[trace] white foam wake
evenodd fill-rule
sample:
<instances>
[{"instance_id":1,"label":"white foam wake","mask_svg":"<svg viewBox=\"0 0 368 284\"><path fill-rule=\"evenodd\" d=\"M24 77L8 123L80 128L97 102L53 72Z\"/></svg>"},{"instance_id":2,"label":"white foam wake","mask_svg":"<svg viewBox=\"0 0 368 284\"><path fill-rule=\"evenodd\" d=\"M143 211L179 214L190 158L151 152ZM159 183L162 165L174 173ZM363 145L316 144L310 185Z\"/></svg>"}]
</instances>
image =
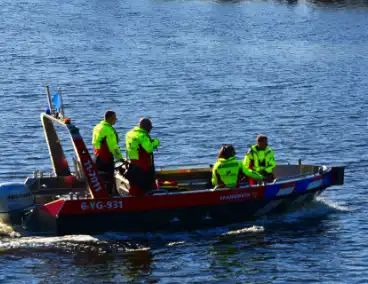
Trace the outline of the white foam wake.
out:
<instances>
[{"instance_id":1,"label":"white foam wake","mask_svg":"<svg viewBox=\"0 0 368 284\"><path fill-rule=\"evenodd\" d=\"M315 201L306 205L305 207L299 208L297 210L286 213L287 214L283 215L274 217L279 220L282 219L284 222L289 223L299 222L300 221L309 219L318 218L334 212L347 212L352 211L348 207L342 206L332 202L318 196Z\"/></svg>"},{"instance_id":2,"label":"white foam wake","mask_svg":"<svg viewBox=\"0 0 368 284\"><path fill-rule=\"evenodd\" d=\"M253 226L249 227L236 230L232 230L224 234L225 235L235 235L247 233L255 233L264 232L264 227L262 226Z\"/></svg>"},{"instance_id":3,"label":"white foam wake","mask_svg":"<svg viewBox=\"0 0 368 284\"><path fill-rule=\"evenodd\" d=\"M8 239L0 242L0 250L4 250L24 248L42 248L57 247L67 242L70 243L96 243L101 241L93 236L85 235L69 235L71 236L53 237L25 237L12 239Z\"/></svg>"},{"instance_id":4,"label":"white foam wake","mask_svg":"<svg viewBox=\"0 0 368 284\"><path fill-rule=\"evenodd\" d=\"M332 202L321 197L317 197L316 200L316 201L321 203L322 204L327 205L330 209L343 212L348 212L352 210L348 207L340 205L335 202Z\"/></svg>"},{"instance_id":5,"label":"white foam wake","mask_svg":"<svg viewBox=\"0 0 368 284\"><path fill-rule=\"evenodd\" d=\"M19 234L21 233L16 232L12 227L5 223L1 222L0 223L0 236L6 236L14 238L22 236Z\"/></svg>"}]
</instances>

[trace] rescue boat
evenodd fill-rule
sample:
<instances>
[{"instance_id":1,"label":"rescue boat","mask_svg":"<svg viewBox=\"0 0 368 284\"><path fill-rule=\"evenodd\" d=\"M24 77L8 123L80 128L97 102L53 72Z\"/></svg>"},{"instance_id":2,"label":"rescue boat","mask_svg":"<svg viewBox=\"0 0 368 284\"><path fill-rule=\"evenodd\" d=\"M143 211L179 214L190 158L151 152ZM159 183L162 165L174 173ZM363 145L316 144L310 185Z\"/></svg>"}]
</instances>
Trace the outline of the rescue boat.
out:
<instances>
[{"instance_id":1,"label":"rescue boat","mask_svg":"<svg viewBox=\"0 0 368 284\"><path fill-rule=\"evenodd\" d=\"M146 195L137 197L129 195L129 181L126 176L126 164L117 165L115 174L116 196L110 196L81 135L78 128L65 116L60 89L52 99L47 86L48 109L40 115L52 164L53 172L47 175L40 171L35 171L32 176L26 178L24 182L0 184L0 214L4 220L13 225L19 224L30 233L41 234L64 235L69 234L94 234L108 232L142 232L191 230L201 228L220 226L259 218L265 215L280 214L292 208L300 208L322 193L328 187L344 184L344 166L316 165L303 165L300 161L296 164L278 165L275 170L276 179L272 183L251 185L245 182L235 189L213 189L210 182L212 171L211 165L177 165L156 167L156 176L159 181L159 188L149 191ZM74 172L72 171L56 131L55 123L65 128L71 139L75 152L73 159Z\"/></svg>"}]
</instances>

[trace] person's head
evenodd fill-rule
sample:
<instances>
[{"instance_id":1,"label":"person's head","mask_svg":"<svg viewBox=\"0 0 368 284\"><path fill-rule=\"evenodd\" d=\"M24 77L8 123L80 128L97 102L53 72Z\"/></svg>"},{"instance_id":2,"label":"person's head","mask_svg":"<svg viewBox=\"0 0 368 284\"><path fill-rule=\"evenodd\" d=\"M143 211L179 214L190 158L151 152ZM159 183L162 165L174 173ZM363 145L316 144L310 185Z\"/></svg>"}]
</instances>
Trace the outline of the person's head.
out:
<instances>
[{"instance_id":1,"label":"person's head","mask_svg":"<svg viewBox=\"0 0 368 284\"><path fill-rule=\"evenodd\" d=\"M110 124L112 125L115 124L116 120L117 120L115 111L109 110L105 112L104 116L104 120Z\"/></svg>"},{"instance_id":2,"label":"person's head","mask_svg":"<svg viewBox=\"0 0 368 284\"><path fill-rule=\"evenodd\" d=\"M152 129L152 124L151 120L145 117L142 117L139 121L139 127L145 130L146 130L149 134Z\"/></svg>"},{"instance_id":3,"label":"person's head","mask_svg":"<svg viewBox=\"0 0 368 284\"><path fill-rule=\"evenodd\" d=\"M264 135L261 135L261 134L257 136L256 141L257 145L260 150L265 150L268 145L268 137Z\"/></svg>"},{"instance_id":4,"label":"person's head","mask_svg":"<svg viewBox=\"0 0 368 284\"><path fill-rule=\"evenodd\" d=\"M235 150L234 146L231 144L224 144L221 148L218 154L218 158L228 159L229 158L234 157L236 153Z\"/></svg>"}]
</instances>

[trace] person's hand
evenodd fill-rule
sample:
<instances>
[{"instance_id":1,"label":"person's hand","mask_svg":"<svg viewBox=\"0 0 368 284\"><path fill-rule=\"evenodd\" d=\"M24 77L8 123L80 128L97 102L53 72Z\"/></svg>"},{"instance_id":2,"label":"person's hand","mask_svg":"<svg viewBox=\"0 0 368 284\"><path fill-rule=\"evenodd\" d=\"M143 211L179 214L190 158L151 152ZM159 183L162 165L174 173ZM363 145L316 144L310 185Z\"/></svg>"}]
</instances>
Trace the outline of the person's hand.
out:
<instances>
[{"instance_id":1,"label":"person's hand","mask_svg":"<svg viewBox=\"0 0 368 284\"><path fill-rule=\"evenodd\" d=\"M273 181L273 177L271 176L264 176L262 180L263 182L270 183Z\"/></svg>"},{"instance_id":2,"label":"person's hand","mask_svg":"<svg viewBox=\"0 0 368 284\"><path fill-rule=\"evenodd\" d=\"M160 143L159 139L155 138L152 140L152 142L153 148L157 149L157 148L160 144Z\"/></svg>"}]
</instances>

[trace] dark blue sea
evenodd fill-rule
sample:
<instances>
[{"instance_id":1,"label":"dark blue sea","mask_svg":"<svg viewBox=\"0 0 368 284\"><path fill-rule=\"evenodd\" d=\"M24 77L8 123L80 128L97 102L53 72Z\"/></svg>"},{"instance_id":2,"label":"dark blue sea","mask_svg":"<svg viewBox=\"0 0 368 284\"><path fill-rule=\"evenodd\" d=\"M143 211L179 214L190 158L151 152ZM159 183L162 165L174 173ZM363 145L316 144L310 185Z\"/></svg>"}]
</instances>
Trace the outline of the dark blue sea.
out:
<instances>
[{"instance_id":1,"label":"dark blue sea","mask_svg":"<svg viewBox=\"0 0 368 284\"><path fill-rule=\"evenodd\" d=\"M303 163L346 165L345 186L328 188L317 201L299 211L240 224L176 234L135 234L113 233L56 237L34 237L14 232L5 224L0 223L0 283L311 283L368 283L368 203L368 0L213 1L109 0L36 0L18 1L2 0L0 8L0 182L22 181L35 170L50 171L51 165L39 117L47 106L44 84L49 84L53 93L62 87L66 113L80 129L90 149L92 127L101 120L106 109L113 109L118 115L117 129L120 135L122 149L125 132L135 125L141 116L150 116L154 125L152 136L160 138L161 144L155 158L156 165L199 163L212 164L222 143L234 143L240 160L259 133L268 135L278 163L296 163L300 157ZM60 136L69 156L73 155L70 142L60 129Z\"/></svg>"}]
</instances>

